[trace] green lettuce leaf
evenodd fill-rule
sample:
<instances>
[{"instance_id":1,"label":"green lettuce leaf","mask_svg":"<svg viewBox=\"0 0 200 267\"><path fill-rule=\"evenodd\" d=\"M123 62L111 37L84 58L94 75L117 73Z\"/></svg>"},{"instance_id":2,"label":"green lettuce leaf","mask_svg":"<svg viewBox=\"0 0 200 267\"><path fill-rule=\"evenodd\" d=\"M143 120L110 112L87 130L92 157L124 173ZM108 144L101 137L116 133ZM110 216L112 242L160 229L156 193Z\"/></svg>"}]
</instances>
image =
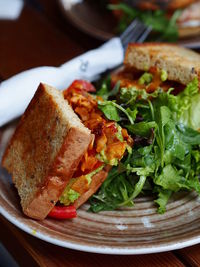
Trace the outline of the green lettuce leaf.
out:
<instances>
[{"instance_id":1,"label":"green lettuce leaf","mask_svg":"<svg viewBox=\"0 0 200 267\"><path fill-rule=\"evenodd\" d=\"M172 194L172 191L168 190L165 190L160 188L156 188L156 191L158 191L158 197L154 202L159 206L157 210L158 212L158 213L162 214L165 213L166 209L166 206Z\"/></svg>"},{"instance_id":2,"label":"green lettuce leaf","mask_svg":"<svg viewBox=\"0 0 200 267\"><path fill-rule=\"evenodd\" d=\"M177 124L177 128L180 134L180 138L187 144L194 145L200 145L200 132L193 130L193 129L183 125L184 124Z\"/></svg>"},{"instance_id":3,"label":"green lettuce leaf","mask_svg":"<svg viewBox=\"0 0 200 267\"><path fill-rule=\"evenodd\" d=\"M177 111L177 118L179 122L195 130L196 130L200 129L200 95L198 85L199 83L197 78L194 78L186 87L184 91L180 93L177 97L178 102Z\"/></svg>"},{"instance_id":4,"label":"green lettuce leaf","mask_svg":"<svg viewBox=\"0 0 200 267\"><path fill-rule=\"evenodd\" d=\"M193 129L195 130L199 130L200 128L200 94L198 93L190 98L189 106L188 109L183 109L181 115L180 113L179 122L181 123L188 126Z\"/></svg>"},{"instance_id":5,"label":"green lettuce leaf","mask_svg":"<svg viewBox=\"0 0 200 267\"><path fill-rule=\"evenodd\" d=\"M175 169L170 163L169 165L165 166L162 171L160 175L154 178L154 183L157 185L161 186L163 189L173 191L175 192L181 189L182 188L187 188L188 190L188 187L184 177L180 174L180 172Z\"/></svg>"}]
</instances>

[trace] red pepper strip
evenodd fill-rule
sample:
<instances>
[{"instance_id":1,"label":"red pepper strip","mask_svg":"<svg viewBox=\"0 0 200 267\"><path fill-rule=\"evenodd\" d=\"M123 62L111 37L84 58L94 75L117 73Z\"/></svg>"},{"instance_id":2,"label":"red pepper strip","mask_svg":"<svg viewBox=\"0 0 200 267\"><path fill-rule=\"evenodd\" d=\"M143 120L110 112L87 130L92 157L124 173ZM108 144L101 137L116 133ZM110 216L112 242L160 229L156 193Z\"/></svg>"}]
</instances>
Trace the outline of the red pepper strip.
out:
<instances>
[{"instance_id":1,"label":"red pepper strip","mask_svg":"<svg viewBox=\"0 0 200 267\"><path fill-rule=\"evenodd\" d=\"M73 89L82 90L88 92L96 92L96 90L94 86L89 82L84 80L75 80L70 86L67 90Z\"/></svg>"},{"instance_id":2,"label":"red pepper strip","mask_svg":"<svg viewBox=\"0 0 200 267\"><path fill-rule=\"evenodd\" d=\"M78 215L77 214L76 210L74 206L69 206L65 207L61 206L54 206L54 208L49 212L48 217L59 219L67 219L74 218Z\"/></svg>"}]
</instances>

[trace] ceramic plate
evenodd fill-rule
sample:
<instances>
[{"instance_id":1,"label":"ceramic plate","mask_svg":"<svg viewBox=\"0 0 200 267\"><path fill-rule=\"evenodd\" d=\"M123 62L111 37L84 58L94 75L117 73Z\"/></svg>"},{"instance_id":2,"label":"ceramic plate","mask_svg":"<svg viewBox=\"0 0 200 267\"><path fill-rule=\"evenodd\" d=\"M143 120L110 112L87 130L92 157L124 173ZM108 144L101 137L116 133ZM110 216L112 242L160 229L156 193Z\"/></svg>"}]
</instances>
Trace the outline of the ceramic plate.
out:
<instances>
[{"instance_id":1,"label":"ceramic plate","mask_svg":"<svg viewBox=\"0 0 200 267\"><path fill-rule=\"evenodd\" d=\"M62 12L65 17L78 28L84 32L100 40L105 41L115 36L114 31L116 27L117 23L116 19L108 13L102 12L93 5L84 0L58 0L59 5ZM197 49L200 47L200 43L199 28L198 30L198 36L194 37L189 37L178 41L179 44L184 45L190 48Z\"/></svg>"},{"instance_id":2,"label":"ceramic plate","mask_svg":"<svg viewBox=\"0 0 200 267\"><path fill-rule=\"evenodd\" d=\"M0 170L0 213L11 222L18 227L28 233L38 238L57 245L78 250L98 253L113 254L142 254L166 251L181 248L195 244L200 243L200 200L194 193L178 195L176 199L169 203L167 212L163 215L156 214L156 209L151 198L143 197L136 199L134 208L128 208L118 211L102 212L98 214L87 212L89 206L87 203L78 210L78 217L72 220L60 221L47 218L43 221L38 221L30 219L24 216L21 210L17 193L12 183L10 175L2 168ZM0 158L1 158L6 145L15 128L15 123L0 129Z\"/></svg>"}]
</instances>

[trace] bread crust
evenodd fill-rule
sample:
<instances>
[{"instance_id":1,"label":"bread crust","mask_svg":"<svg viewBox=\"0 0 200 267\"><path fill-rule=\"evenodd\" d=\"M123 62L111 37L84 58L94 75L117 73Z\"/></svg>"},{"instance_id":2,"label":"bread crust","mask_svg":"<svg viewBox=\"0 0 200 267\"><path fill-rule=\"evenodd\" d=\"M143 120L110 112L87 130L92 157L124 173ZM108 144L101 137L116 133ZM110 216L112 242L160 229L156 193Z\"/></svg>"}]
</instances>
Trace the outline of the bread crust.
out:
<instances>
[{"instance_id":1,"label":"bread crust","mask_svg":"<svg viewBox=\"0 0 200 267\"><path fill-rule=\"evenodd\" d=\"M176 45L163 43L151 43L137 44L133 43L129 44L125 54L124 65L129 68L133 67L139 70L143 70L145 71L152 67L156 67L159 71L163 70L167 71L168 77L169 80L176 81L186 85L196 76L200 82L200 55L197 53L185 48Z\"/></svg>"},{"instance_id":2,"label":"bread crust","mask_svg":"<svg viewBox=\"0 0 200 267\"><path fill-rule=\"evenodd\" d=\"M189 37L199 36L200 34L200 26L196 27L179 27L179 30L178 28L180 38L184 38Z\"/></svg>"},{"instance_id":3,"label":"bread crust","mask_svg":"<svg viewBox=\"0 0 200 267\"><path fill-rule=\"evenodd\" d=\"M74 207L75 205L76 209L78 208L88 200L99 188L107 177L109 171L111 167L107 165L99 172L92 177L92 179L89 190L87 191L83 194L74 202Z\"/></svg>"},{"instance_id":4,"label":"bread crust","mask_svg":"<svg viewBox=\"0 0 200 267\"><path fill-rule=\"evenodd\" d=\"M77 168L80 161L88 146L91 141L91 137L81 132L75 128L71 128L65 139L63 144L45 179L45 183L40 186L37 193L27 208L22 209L26 215L35 219L44 219L55 205L66 186L72 177Z\"/></svg>"}]
</instances>

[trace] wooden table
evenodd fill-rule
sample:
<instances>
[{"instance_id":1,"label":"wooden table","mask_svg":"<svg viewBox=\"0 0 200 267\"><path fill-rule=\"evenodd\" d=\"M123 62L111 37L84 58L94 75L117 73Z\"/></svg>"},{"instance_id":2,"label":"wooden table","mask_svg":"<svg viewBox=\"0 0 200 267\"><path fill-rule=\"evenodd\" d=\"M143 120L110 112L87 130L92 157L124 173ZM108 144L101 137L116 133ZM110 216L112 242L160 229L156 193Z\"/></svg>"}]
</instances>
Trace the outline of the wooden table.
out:
<instances>
[{"instance_id":1,"label":"wooden table","mask_svg":"<svg viewBox=\"0 0 200 267\"><path fill-rule=\"evenodd\" d=\"M4 80L21 71L32 67L44 65L57 66L89 49L97 47L100 42L89 37L80 32L63 19L55 0L43 0L33 1L27 0L25 6L19 19L15 21L0 21L0 79ZM75 267L83 266L92 267L99 266L155 266L200 266L200 245L195 246L171 252L134 256L123 256L103 255L80 252L62 248L49 244L26 234L12 225L2 217L0 217L0 233L1 241L16 260L20 266L77 266Z\"/></svg>"}]
</instances>

